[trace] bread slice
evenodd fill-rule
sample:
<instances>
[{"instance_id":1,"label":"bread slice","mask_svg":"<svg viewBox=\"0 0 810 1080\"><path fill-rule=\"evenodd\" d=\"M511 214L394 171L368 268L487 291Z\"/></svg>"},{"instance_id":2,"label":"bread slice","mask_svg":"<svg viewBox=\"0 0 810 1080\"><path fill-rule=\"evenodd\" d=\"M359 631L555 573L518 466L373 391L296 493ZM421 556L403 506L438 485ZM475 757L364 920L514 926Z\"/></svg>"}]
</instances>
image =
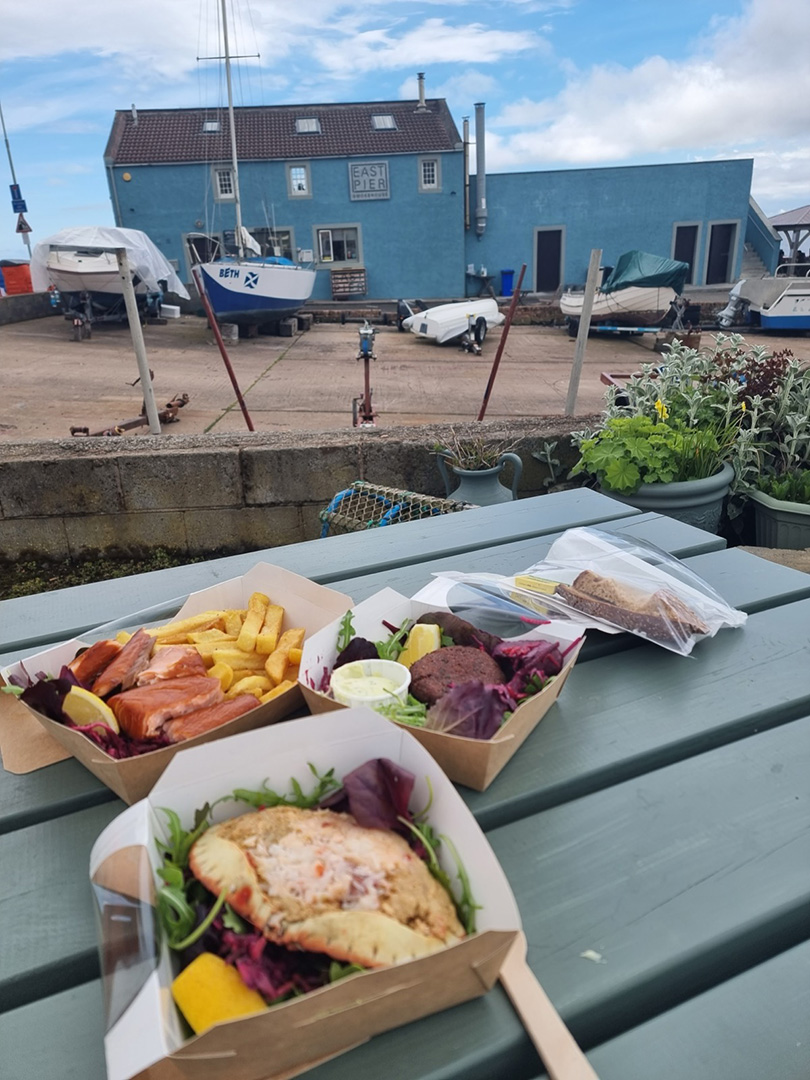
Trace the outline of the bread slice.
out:
<instances>
[{"instance_id":1,"label":"bread slice","mask_svg":"<svg viewBox=\"0 0 810 1080\"><path fill-rule=\"evenodd\" d=\"M559 584L556 593L574 608L611 624L643 635L660 642L680 642L692 636L708 634L709 628L694 611L669 590L662 589L649 593L611 578L603 577L590 571L585 571L578 575L571 586Z\"/></svg>"},{"instance_id":2,"label":"bread slice","mask_svg":"<svg viewBox=\"0 0 810 1080\"><path fill-rule=\"evenodd\" d=\"M194 875L216 895L226 891L228 904L274 943L321 952L334 958L371 967L386 966L433 953L465 936L451 898L401 836L387 830L363 828L348 814L281 806L246 814L208 829L190 851L190 866Z\"/></svg>"}]
</instances>

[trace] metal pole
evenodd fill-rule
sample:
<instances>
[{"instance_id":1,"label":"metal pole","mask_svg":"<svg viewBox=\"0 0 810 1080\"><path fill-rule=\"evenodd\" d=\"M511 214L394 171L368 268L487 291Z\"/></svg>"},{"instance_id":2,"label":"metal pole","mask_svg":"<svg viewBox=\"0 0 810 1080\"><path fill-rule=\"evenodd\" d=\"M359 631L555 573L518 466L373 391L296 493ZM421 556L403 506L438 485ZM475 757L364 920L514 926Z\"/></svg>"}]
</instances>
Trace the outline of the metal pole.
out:
<instances>
[{"instance_id":1,"label":"metal pole","mask_svg":"<svg viewBox=\"0 0 810 1080\"><path fill-rule=\"evenodd\" d=\"M524 263L521 268L516 288L514 289L511 303L507 315L494 361L477 420L483 420L493 386L508 333L516 307L520 297L522 282L527 267Z\"/></svg>"},{"instance_id":2,"label":"metal pole","mask_svg":"<svg viewBox=\"0 0 810 1080\"><path fill-rule=\"evenodd\" d=\"M192 267L191 272L210 325L212 329L242 412L249 431L255 431L232 366L213 310L204 288L204 284L198 275L196 267Z\"/></svg>"},{"instance_id":3,"label":"metal pole","mask_svg":"<svg viewBox=\"0 0 810 1080\"><path fill-rule=\"evenodd\" d=\"M602 254L602 249L592 249L586 282L582 311L580 317L573 361L565 409L567 416L574 416L577 395L589 331L594 298L598 283L598 277Z\"/></svg>"},{"instance_id":4,"label":"metal pole","mask_svg":"<svg viewBox=\"0 0 810 1080\"><path fill-rule=\"evenodd\" d=\"M0 126L2 126L3 135L8 157L12 181L16 187L17 181L11 153L9 140L6 131L2 109L0 105ZM23 233L23 241L27 248L30 260L32 254L29 234Z\"/></svg>"},{"instance_id":5,"label":"metal pole","mask_svg":"<svg viewBox=\"0 0 810 1080\"><path fill-rule=\"evenodd\" d=\"M137 302L125 248L114 249L117 260L130 329L144 395L144 401L151 434L161 434L161 427L155 403L154 392L147 359Z\"/></svg>"}]
</instances>

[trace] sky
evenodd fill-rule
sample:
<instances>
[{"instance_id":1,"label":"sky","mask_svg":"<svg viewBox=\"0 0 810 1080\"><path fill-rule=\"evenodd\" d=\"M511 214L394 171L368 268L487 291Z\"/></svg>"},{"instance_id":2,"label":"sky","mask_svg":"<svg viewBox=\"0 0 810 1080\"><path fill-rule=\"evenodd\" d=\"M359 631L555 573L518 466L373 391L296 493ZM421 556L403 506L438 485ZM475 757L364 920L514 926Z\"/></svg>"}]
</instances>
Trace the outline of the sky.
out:
<instances>
[{"instance_id":1,"label":"sky","mask_svg":"<svg viewBox=\"0 0 810 1080\"><path fill-rule=\"evenodd\" d=\"M768 217L810 203L810 0L411 0L228 0L232 55L241 54L234 77L237 105L379 101L417 98L417 72L425 72L425 96L445 98L460 132L466 116L475 135L475 102L485 102L488 173L753 158L752 195ZM0 156L0 259L28 257L10 198L11 162L26 203L31 245L70 225L114 225L103 160L115 109L214 106L224 103L222 65L208 58L220 55L217 0L84 0L78 5L0 0L0 100L8 142Z\"/></svg>"}]
</instances>

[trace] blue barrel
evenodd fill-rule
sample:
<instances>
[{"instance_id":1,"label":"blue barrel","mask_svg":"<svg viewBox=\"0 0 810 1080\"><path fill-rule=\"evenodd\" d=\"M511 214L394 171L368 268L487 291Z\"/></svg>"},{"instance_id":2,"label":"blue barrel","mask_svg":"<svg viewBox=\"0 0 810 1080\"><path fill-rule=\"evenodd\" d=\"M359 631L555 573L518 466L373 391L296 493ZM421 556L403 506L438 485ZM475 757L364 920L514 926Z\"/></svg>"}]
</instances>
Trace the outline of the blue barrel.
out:
<instances>
[{"instance_id":1,"label":"blue barrel","mask_svg":"<svg viewBox=\"0 0 810 1080\"><path fill-rule=\"evenodd\" d=\"M501 270L501 295L505 297L511 297L513 292L514 273L514 269Z\"/></svg>"}]
</instances>

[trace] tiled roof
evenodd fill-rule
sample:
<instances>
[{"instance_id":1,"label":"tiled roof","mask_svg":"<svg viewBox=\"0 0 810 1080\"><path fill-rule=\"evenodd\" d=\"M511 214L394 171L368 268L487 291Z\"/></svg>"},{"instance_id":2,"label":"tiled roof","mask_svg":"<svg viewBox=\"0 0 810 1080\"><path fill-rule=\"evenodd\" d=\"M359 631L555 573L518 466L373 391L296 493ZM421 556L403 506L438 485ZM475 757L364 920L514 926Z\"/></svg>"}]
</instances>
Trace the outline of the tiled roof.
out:
<instances>
[{"instance_id":1,"label":"tiled roof","mask_svg":"<svg viewBox=\"0 0 810 1080\"><path fill-rule=\"evenodd\" d=\"M236 149L240 160L264 160L409 153L430 153L460 149L460 136L444 99L427 100L427 111L418 111L418 101L374 102L350 104L249 107L235 108ZM229 160L230 148L226 108L218 109L157 109L116 111L105 159L112 165L128 165ZM320 133L296 133L296 120L316 117L320 123ZM394 116L396 130L374 130L371 117L378 114ZM219 120L219 132L203 132L205 121Z\"/></svg>"}]
</instances>

